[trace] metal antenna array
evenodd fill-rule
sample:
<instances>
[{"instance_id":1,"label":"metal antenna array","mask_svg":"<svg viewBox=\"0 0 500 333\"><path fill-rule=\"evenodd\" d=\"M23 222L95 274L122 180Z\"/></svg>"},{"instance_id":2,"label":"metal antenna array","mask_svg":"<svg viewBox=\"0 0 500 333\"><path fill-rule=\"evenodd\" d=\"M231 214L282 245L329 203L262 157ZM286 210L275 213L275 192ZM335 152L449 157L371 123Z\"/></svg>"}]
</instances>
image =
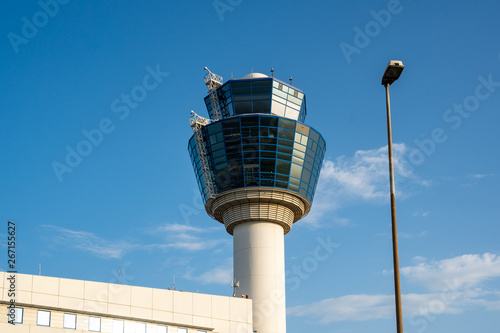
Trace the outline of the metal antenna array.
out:
<instances>
[{"instance_id":1,"label":"metal antenna array","mask_svg":"<svg viewBox=\"0 0 500 333\"><path fill-rule=\"evenodd\" d=\"M223 83L223 78L213 73L206 67L204 69L208 71L208 72L204 77L210 98L212 109L213 117L211 118L215 121L220 120L221 114L219 102L217 94L217 90Z\"/></svg>"},{"instance_id":2,"label":"metal antenna array","mask_svg":"<svg viewBox=\"0 0 500 333\"><path fill-rule=\"evenodd\" d=\"M201 169L203 174L204 183L208 199L215 196L214 184L212 180L211 172L207 154L205 142L204 141L202 128L207 125L210 124L210 120L206 118L200 116L193 111L191 111L191 116L189 119L191 127L194 133L196 143L199 157L201 165Z\"/></svg>"}]
</instances>

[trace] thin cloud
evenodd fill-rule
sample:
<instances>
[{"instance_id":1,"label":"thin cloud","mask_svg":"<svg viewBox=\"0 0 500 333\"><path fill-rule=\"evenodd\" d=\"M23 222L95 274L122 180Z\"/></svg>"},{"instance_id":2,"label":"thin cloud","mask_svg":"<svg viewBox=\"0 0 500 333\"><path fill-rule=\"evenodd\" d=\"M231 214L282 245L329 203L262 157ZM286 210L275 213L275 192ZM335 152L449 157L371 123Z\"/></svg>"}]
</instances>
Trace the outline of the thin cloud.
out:
<instances>
[{"instance_id":1,"label":"thin cloud","mask_svg":"<svg viewBox=\"0 0 500 333\"><path fill-rule=\"evenodd\" d=\"M136 245L123 241L110 241L99 237L92 233L84 231L76 231L52 225L42 225L40 226L46 229L50 229L52 237L51 241L57 244L83 251L102 258L121 258L128 252L138 247Z\"/></svg>"},{"instance_id":2,"label":"thin cloud","mask_svg":"<svg viewBox=\"0 0 500 333\"><path fill-rule=\"evenodd\" d=\"M223 264L201 274L194 274L196 269L192 269L186 273L185 278L205 284L214 284L229 285L233 278L232 258L228 258Z\"/></svg>"},{"instance_id":3,"label":"thin cloud","mask_svg":"<svg viewBox=\"0 0 500 333\"><path fill-rule=\"evenodd\" d=\"M417 294L413 293L402 295L403 310L405 317L416 318L430 313L437 314L436 308L440 314L459 314L469 309L479 307L489 311L500 311L500 291L482 288L482 282L500 277L500 259L497 255L489 253L471 255L464 255L428 263L426 259L421 257L414 258L416 265L405 267L401 269L402 276L430 290L428 293ZM392 318L394 314L394 295L347 295L335 298L330 298L309 304L292 307L287 310L288 315L309 317L324 324L341 321L361 321ZM388 274L392 272L383 271Z\"/></svg>"},{"instance_id":4,"label":"thin cloud","mask_svg":"<svg viewBox=\"0 0 500 333\"><path fill-rule=\"evenodd\" d=\"M341 207L361 200L381 203L388 199L389 183L388 167L387 146L371 150L357 150L352 157L341 156L333 160L326 160L322 168L314 203L314 209L303 221L316 227L324 215ZM405 197L409 195L412 186L429 186L430 182L417 178L406 158L409 152L408 147L404 144L393 144L393 156L396 179L398 186L396 186L398 197Z\"/></svg>"},{"instance_id":5,"label":"thin cloud","mask_svg":"<svg viewBox=\"0 0 500 333\"><path fill-rule=\"evenodd\" d=\"M417 265L405 267L401 268L401 274L408 278L409 281L425 286L431 290L440 290L446 287L446 284L453 282L456 287L461 287L472 288L487 280L500 277L500 257L495 254L488 253L481 254L468 254L438 261L433 261L429 262L424 258L419 257L415 258Z\"/></svg>"}]
</instances>

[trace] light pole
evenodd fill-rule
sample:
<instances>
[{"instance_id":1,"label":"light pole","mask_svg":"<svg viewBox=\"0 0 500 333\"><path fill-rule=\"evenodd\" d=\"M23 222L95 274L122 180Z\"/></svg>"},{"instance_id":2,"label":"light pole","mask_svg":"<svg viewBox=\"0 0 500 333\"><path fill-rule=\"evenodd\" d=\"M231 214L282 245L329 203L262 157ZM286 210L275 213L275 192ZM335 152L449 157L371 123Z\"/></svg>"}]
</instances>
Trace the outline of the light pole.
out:
<instances>
[{"instance_id":1,"label":"light pole","mask_svg":"<svg viewBox=\"0 0 500 333\"><path fill-rule=\"evenodd\" d=\"M393 165L392 142L392 135L390 109L389 86L398 79L404 68L402 61L392 60L388 63L382 79L382 83L385 87L386 95L387 123L388 137L389 176L390 176L390 192L391 210L392 232L393 254L394 281L395 289L396 320L397 322L397 333L403 333L402 311L401 300L401 294L399 270L399 257L398 252L397 229L395 199L394 174Z\"/></svg>"}]
</instances>

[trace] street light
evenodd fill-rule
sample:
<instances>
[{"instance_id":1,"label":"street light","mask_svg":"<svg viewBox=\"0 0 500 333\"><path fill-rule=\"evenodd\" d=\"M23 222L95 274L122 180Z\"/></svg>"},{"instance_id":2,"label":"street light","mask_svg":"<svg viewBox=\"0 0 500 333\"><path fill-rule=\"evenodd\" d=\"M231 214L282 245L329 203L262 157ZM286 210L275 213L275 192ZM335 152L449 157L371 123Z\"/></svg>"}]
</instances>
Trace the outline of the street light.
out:
<instances>
[{"instance_id":1,"label":"street light","mask_svg":"<svg viewBox=\"0 0 500 333\"><path fill-rule=\"evenodd\" d=\"M393 254L394 279L395 291L396 318L397 322L397 333L403 333L402 313L400 280L399 271L399 257L398 252L397 229L395 199L395 193L393 167L392 140L391 120L390 111L390 107L389 86L398 79L404 68L402 61L391 60L386 67L382 80L382 85L385 85L386 95L387 122L388 138L389 173L390 179L390 192L391 210L392 232Z\"/></svg>"}]
</instances>

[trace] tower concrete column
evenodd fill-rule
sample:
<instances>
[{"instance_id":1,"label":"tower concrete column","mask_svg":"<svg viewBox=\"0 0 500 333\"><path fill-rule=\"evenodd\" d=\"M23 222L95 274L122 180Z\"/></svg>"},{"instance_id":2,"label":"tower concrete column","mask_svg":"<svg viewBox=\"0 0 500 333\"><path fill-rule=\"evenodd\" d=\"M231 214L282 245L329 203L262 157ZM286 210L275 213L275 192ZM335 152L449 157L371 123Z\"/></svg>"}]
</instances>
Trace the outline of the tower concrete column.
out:
<instances>
[{"instance_id":1,"label":"tower concrete column","mask_svg":"<svg viewBox=\"0 0 500 333\"><path fill-rule=\"evenodd\" d=\"M257 332L274 333L286 332L285 276L284 251L284 230L281 225L264 221L260 222L248 222L237 225L233 231L234 280L240 283L236 291L240 295L247 295L253 300L253 320L254 328Z\"/></svg>"},{"instance_id":2,"label":"tower concrete column","mask_svg":"<svg viewBox=\"0 0 500 333\"><path fill-rule=\"evenodd\" d=\"M264 188L247 188L230 191L214 199L207 202L207 212L225 225L226 229L233 237L234 281L240 285L236 290L236 295L252 298L252 311L254 332L263 333L286 333L285 271L284 254L284 235L290 231L292 224L303 216L309 210L310 204L298 196L283 190Z\"/></svg>"}]
</instances>

